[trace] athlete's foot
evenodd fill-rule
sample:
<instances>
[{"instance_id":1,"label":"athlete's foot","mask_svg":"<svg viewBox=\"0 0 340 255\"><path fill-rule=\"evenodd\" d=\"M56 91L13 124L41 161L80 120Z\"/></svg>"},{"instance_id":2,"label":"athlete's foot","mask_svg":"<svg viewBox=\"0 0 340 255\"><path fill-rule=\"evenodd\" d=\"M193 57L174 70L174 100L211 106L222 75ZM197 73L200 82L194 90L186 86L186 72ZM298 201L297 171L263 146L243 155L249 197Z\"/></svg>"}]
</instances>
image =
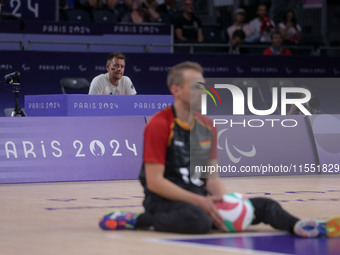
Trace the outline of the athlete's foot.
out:
<instances>
[{"instance_id":1,"label":"athlete's foot","mask_svg":"<svg viewBox=\"0 0 340 255\"><path fill-rule=\"evenodd\" d=\"M304 237L336 237L340 236L340 216L336 216L334 217L323 219L311 219L301 220L296 223L294 227L294 233L299 236Z\"/></svg>"},{"instance_id":2,"label":"athlete's foot","mask_svg":"<svg viewBox=\"0 0 340 255\"><path fill-rule=\"evenodd\" d=\"M131 230L135 230L138 217L141 214L139 213L124 212L118 211L110 211L101 217L99 224L100 227L105 230L123 230L127 229Z\"/></svg>"}]
</instances>

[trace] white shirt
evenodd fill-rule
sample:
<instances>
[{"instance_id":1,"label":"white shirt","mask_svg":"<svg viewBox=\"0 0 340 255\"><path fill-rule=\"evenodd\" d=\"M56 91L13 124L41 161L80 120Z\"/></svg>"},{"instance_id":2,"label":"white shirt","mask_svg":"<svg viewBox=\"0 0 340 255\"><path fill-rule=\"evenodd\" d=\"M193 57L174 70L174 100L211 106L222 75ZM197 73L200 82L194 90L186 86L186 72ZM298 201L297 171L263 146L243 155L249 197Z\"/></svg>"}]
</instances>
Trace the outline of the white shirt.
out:
<instances>
[{"instance_id":1,"label":"white shirt","mask_svg":"<svg viewBox=\"0 0 340 255\"><path fill-rule=\"evenodd\" d=\"M132 82L129 77L125 76L122 76L120 80L119 79L118 84L119 85L115 86L109 81L109 77L107 72L106 74L101 74L95 77L92 81L90 86L89 93L91 95L133 95L137 94L137 93Z\"/></svg>"},{"instance_id":2,"label":"white shirt","mask_svg":"<svg viewBox=\"0 0 340 255\"><path fill-rule=\"evenodd\" d=\"M294 37L296 36L297 32L302 30L300 26L300 24L299 26L297 23L296 28L291 26L288 30L286 36L285 40L289 40L289 38ZM286 25L282 22L280 24L279 22L279 27L283 29L286 29Z\"/></svg>"},{"instance_id":3,"label":"white shirt","mask_svg":"<svg viewBox=\"0 0 340 255\"><path fill-rule=\"evenodd\" d=\"M249 24L251 29L254 34L259 34L261 35L260 39L260 42L270 42L271 40L271 33L274 29L272 31L266 32L268 31L263 31L262 34L260 34L261 27L262 23L262 21L257 18L254 18ZM270 19L271 22L274 27L275 27L275 23Z\"/></svg>"}]
</instances>

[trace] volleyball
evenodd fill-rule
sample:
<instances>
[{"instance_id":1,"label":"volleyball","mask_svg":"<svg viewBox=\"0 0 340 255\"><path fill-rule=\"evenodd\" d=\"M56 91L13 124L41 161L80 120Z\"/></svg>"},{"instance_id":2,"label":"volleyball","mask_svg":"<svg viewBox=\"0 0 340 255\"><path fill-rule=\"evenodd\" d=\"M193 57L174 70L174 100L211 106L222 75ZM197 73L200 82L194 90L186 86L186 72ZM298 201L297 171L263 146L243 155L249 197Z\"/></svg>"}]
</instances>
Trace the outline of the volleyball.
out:
<instances>
[{"instance_id":1,"label":"volleyball","mask_svg":"<svg viewBox=\"0 0 340 255\"><path fill-rule=\"evenodd\" d=\"M227 231L232 232L240 232L245 230L251 223L253 219L254 213L254 209L252 204L248 198L244 197L241 193L235 192L231 193L224 194L221 201L216 204L218 210L220 214L224 220Z\"/></svg>"}]
</instances>

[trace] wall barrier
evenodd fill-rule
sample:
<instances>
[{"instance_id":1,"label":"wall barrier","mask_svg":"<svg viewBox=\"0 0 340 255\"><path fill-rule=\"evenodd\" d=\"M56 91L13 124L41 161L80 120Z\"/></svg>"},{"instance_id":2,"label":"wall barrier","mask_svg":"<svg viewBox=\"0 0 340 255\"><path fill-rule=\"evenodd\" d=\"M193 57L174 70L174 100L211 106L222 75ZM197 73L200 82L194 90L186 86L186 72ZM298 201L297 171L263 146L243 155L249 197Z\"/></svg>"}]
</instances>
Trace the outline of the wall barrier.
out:
<instances>
[{"instance_id":1,"label":"wall barrier","mask_svg":"<svg viewBox=\"0 0 340 255\"><path fill-rule=\"evenodd\" d=\"M218 55L204 54L200 55L176 54L127 54L125 74L131 78L139 95L144 94L167 95L169 91L166 85L166 78L168 70L177 63L188 60L200 63L204 68L206 78L223 78L227 77L252 78L260 77L281 78L332 78L340 78L339 57L305 57L291 56L287 57L234 55ZM105 66L107 53L80 53L58 52L10 51L0 51L1 56L0 63L0 80L8 73L16 71L21 72L21 83L19 96L21 108L24 104L24 95L60 94L61 90L59 82L62 77L84 77L91 81L98 74L107 72ZM340 93L340 86L330 85L326 81L321 84L314 84L316 92L322 94L324 98L321 102L320 108L327 104L333 111L323 111L332 114L339 113L339 101L336 95ZM14 107L14 97L10 86L0 84L0 109ZM4 116L2 110L0 116Z\"/></svg>"},{"instance_id":2,"label":"wall barrier","mask_svg":"<svg viewBox=\"0 0 340 255\"><path fill-rule=\"evenodd\" d=\"M144 53L150 43L163 44L171 44L173 39L171 25L153 23L135 24L128 24L124 23L110 24L78 23L66 22L36 21L27 21L22 25L24 23L9 21L1 21L0 32L1 36L0 45L0 50L23 50L44 51L51 52L55 51L60 52L111 52L116 51L140 53ZM172 46L163 46L152 50L156 53L172 53Z\"/></svg>"},{"instance_id":3,"label":"wall barrier","mask_svg":"<svg viewBox=\"0 0 340 255\"><path fill-rule=\"evenodd\" d=\"M145 116L111 116L109 117L39 117L17 118L0 118L0 183L50 182L65 181L122 180L131 179L137 179L142 162L143 132L145 125ZM340 131L340 115L320 115L311 118L309 126L307 117L301 116L294 116L285 121L282 116L270 116L277 121L267 121L268 117L252 116L217 116L228 120L228 125L218 125L218 145L219 166L231 166L230 171L221 171L222 176L284 175L303 174L339 174L340 145L339 141Z\"/></svg>"},{"instance_id":4,"label":"wall barrier","mask_svg":"<svg viewBox=\"0 0 340 255\"><path fill-rule=\"evenodd\" d=\"M126 117L115 117L42 117L20 118L1 118L0 130L1 134L0 143L0 183L42 182L69 181L112 180L127 179L136 179L141 168L143 131L145 124L144 116Z\"/></svg>"},{"instance_id":5,"label":"wall barrier","mask_svg":"<svg viewBox=\"0 0 340 255\"><path fill-rule=\"evenodd\" d=\"M313 130L313 134L320 164L340 164L340 115L316 115L310 117L311 126ZM333 167L333 173L335 170Z\"/></svg>"}]
</instances>

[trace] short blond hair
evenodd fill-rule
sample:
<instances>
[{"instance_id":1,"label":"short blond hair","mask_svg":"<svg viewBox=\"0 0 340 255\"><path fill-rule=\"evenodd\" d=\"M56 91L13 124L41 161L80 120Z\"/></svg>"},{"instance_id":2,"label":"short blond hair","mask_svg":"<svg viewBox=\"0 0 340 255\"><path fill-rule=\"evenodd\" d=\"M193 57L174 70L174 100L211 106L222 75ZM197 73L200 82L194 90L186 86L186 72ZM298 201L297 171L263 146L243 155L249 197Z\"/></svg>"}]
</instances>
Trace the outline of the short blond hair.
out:
<instances>
[{"instance_id":1,"label":"short blond hair","mask_svg":"<svg viewBox=\"0 0 340 255\"><path fill-rule=\"evenodd\" d=\"M174 66L169 70L167 78L167 84L169 89L170 89L172 85L177 84L175 85L181 86L183 83L184 79L183 72L186 70L194 70L202 74L203 74L203 69L201 65L195 62L186 61L178 64Z\"/></svg>"},{"instance_id":2,"label":"short blond hair","mask_svg":"<svg viewBox=\"0 0 340 255\"><path fill-rule=\"evenodd\" d=\"M107 65L109 65L114 58L126 60L126 56L121 52L114 52L110 53L107 57Z\"/></svg>"}]
</instances>

